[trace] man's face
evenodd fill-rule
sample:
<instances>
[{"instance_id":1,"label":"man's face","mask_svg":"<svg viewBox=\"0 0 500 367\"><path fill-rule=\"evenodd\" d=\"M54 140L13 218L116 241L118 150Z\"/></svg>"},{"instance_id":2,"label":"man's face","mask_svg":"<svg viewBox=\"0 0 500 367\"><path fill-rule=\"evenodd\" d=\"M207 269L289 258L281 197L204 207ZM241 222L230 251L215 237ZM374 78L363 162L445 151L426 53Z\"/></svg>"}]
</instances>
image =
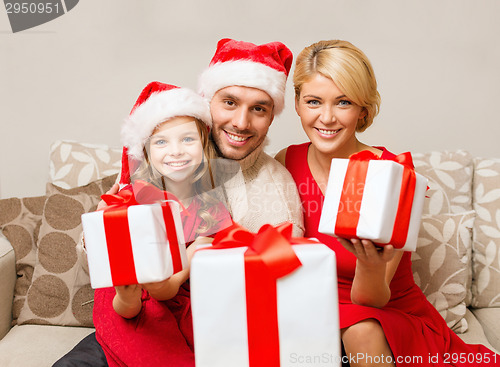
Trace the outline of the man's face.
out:
<instances>
[{"instance_id":1,"label":"man's face","mask_svg":"<svg viewBox=\"0 0 500 367\"><path fill-rule=\"evenodd\" d=\"M271 97L265 92L259 89L240 86L230 86L219 90L214 95L210 104L211 113L213 121L213 125L211 133L218 150L224 158L239 160L244 158L252 152L262 143L265 138L274 116L273 111L274 103Z\"/></svg>"}]
</instances>

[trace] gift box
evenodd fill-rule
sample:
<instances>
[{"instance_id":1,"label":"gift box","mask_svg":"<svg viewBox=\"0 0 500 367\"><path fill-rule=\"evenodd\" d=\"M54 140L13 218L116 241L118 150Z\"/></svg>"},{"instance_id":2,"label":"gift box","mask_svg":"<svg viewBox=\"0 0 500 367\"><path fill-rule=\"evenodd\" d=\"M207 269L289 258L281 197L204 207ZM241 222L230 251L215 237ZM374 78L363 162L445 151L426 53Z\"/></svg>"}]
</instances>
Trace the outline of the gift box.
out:
<instances>
[{"instance_id":1,"label":"gift box","mask_svg":"<svg viewBox=\"0 0 500 367\"><path fill-rule=\"evenodd\" d=\"M188 263L180 213L180 206L178 202L169 200L161 203L134 205L137 201L124 199L122 203L115 203L103 210L81 215L92 289L123 285L148 283L162 281L186 267Z\"/></svg>"},{"instance_id":2,"label":"gift box","mask_svg":"<svg viewBox=\"0 0 500 367\"><path fill-rule=\"evenodd\" d=\"M391 244L396 248L415 252L427 185L427 179L414 171L410 153L406 153L396 156L395 160L382 160L369 151L363 151L352 156L348 159L333 159L321 215L318 231L322 233L350 239L352 238L369 239L378 245Z\"/></svg>"},{"instance_id":3,"label":"gift box","mask_svg":"<svg viewBox=\"0 0 500 367\"><path fill-rule=\"evenodd\" d=\"M265 226L256 235L236 226L216 235L213 247L195 251L191 264L190 280L196 367L227 367L242 366L259 367L287 366L306 358L322 358L323 364L314 365L334 366L340 361L340 341L338 315L338 302L335 253L319 242L306 239L291 238L291 224L284 229Z\"/></svg>"}]
</instances>

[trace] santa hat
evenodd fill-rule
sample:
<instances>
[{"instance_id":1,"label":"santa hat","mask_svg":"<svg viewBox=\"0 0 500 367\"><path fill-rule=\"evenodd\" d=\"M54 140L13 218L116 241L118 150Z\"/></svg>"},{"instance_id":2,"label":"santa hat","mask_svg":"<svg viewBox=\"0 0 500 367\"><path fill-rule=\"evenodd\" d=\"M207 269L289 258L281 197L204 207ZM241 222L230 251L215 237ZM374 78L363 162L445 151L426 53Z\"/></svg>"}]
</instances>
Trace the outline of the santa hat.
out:
<instances>
[{"instance_id":1,"label":"santa hat","mask_svg":"<svg viewBox=\"0 0 500 367\"><path fill-rule=\"evenodd\" d=\"M223 39L218 42L217 49L208 67L201 75L199 81L199 92L210 101L217 91L228 86L241 86L257 88L266 92L274 100L274 115L281 113L284 107L284 101L286 81L292 62L292 52L282 42L276 42L260 45L229 39Z\"/></svg>"},{"instance_id":2,"label":"santa hat","mask_svg":"<svg viewBox=\"0 0 500 367\"><path fill-rule=\"evenodd\" d=\"M153 132L156 127L167 119L179 116L191 116L202 121L209 127L211 127L211 118L208 101L192 90L171 85L159 82L151 82L143 89L131 111L130 115L126 118L121 130L121 135L123 147L122 162L122 169L120 183L125 184L130 183L130 176L137 168L143 158L143 149L146 142Z\"/></svg>"}]
</instances>

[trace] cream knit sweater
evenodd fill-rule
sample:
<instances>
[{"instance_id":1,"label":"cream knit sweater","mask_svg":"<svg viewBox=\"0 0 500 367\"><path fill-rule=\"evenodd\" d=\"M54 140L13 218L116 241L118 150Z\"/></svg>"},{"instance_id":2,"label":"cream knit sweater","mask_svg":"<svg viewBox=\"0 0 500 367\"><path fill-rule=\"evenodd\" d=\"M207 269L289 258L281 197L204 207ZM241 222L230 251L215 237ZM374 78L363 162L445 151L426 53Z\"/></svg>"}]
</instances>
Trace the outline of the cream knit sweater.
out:
<instances>
[{"instance_id":1,"label":"cream knit sweater","mask_svg":"<svg viewBox=\"0 0 500 367\"><path fill-rule=\"evenodd\" d=\"M216 185L222 188L226 197L226 204L234 221L253 232L257 232L262 225L267 224L278 225L288 221L293 223L293 236L302 236L304 232L303 213L299 195L294 180L288 171L277 161L263 151L264 144L262 144L248 156L238 161L222 159L217 159L216 168L214 173Z\"/></svg>"}]
</instances>

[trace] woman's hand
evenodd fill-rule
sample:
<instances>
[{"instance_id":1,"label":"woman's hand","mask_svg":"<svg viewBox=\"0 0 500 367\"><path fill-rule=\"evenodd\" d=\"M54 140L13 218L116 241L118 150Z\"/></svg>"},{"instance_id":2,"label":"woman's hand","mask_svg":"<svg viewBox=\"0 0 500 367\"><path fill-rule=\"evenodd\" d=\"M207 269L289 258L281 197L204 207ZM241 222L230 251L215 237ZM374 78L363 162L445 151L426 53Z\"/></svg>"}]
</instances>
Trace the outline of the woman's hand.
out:
<instances>
[{"instance_id":1,"label":"woman's hand","mask_svg":"<svg viewBox=\"0 0 500 367\"><path fill-rule=\"evenodd\" d=\"M383 247L378 247L374 245L372 241L355 239L349 240L338 238L339 242L349 251L355 255L359 262L368 267L374 267L385 266L388 262L392 260L395 254L395 248L391 245L387 245Z\"/></svg>"},{"instance_id":2,"label":"woman's hand","mask_svg":"<svg viewBox=\"0 0 500 367\"><path fill-rule=\"evenodd\" d=\"M120 184L116 183L105 193L108 194L113 195L118 193L119 189L119 185ZM97 206L97 209L95 210L100 210L106 207L107 205L105 201L104 200L100 200Z\"/></svg>"},{"instance_id":3,"label":"woman's hand","mask_svg":"<svg viewBox=\"0 0 500 367\"><path fill-rule=\"evenodd\" d=\"M390 299L391 293L389 285L403 253L396 255L396 251L392 245L387 245L382 248L375 246L371 240L365 240L353 239L349 240L338 238L339 242L350 252L354 254L357 258L354 278L351 290L351 299L353 303L367 306L378 307L384 307Z\"/></svg>"},{"instance_id":4,"label":"woman's hand","mask_svg":"<svg viewBox=\"0 0 500 367\"><path fill-rule=\"evenodd\" d=\"M132 318L136 316L140 311L142 307L142 302L141 298L142 294L142 290L139 285L135 284L135 285L115 286L116 294L113 300L113 307L115 311L120 315L125 318Z\"/></svg>"}]
</instances>

